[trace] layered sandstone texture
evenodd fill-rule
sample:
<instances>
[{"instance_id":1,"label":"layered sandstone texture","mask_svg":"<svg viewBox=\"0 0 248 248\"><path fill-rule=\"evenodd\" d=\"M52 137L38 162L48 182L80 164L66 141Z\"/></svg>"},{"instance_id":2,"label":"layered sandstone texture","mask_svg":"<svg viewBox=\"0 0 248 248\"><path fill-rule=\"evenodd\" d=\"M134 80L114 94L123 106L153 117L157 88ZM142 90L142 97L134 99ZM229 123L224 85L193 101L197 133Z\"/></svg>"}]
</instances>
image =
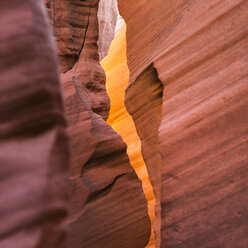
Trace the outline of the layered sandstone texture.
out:
<instances>
[{"instance_id":1,"label":"layered sandstone texture","mask_svg":"<svg viewBox=\"0 0 248 248\"><path fill-rule=\"evenodd\" d=\"M155 240L153 228L154 224L155 214L154 205L155 207L155 196L149 178L145 163L141 153L141 142L137 132L132 118L127 111L124 104L125 98L125 90L127 86L129 78L129 70L127 65L126 48L126 25L124 25L121 31L114 39L109 49L108 55L101 62L101 64L106 73L106 87L110 100L111 105L110 112L107 122L111 125L116 132L120 134L127 146L127 153L131 163L140 179L143 181L143 189L148 202L148 208L152 226L152 231L149 243L147 247L154 247Z\"/></svg>"},{"instance_id":2,"label":"layered sandstone texture","mask_svg":"<svg viewBox=\"0 0 248 248\"><path fill-rule=\"evenodd\" d=\"M61 8L61 12L56 12L55 17L52 21L55 31L55 35L58 42L61 70L65 72L61 74L66 115L68 123L68 131L70 139L71 158L70 171L70 212L68 222L68 247L75 248L89 247L96 248L120 248L135 247L140 248L145 247L148 242L150 234L150 220L148 215L147 204L143 190L141 181L137 176L129 161L126 151L126 145L118 134L105 122L109 115L110 103L105 87L105 74L100 64L99 53L106 54L108 47L109 40L105 40L106 34L99 35L99 13L104 13L101 7L110 4L105 1L105 5L95 1L70 1L70 9L64 8L69 1L59 1L54 9ZM74 30L78 35L71 35L68 47L64 28L59 27L67 27L70 31ZM109 17L117 15L114 9L112 14L108 13L101 18L106 21L105 25L111 21ZM64 16L70 17L67 21L58 19L57 14L64 12ZM73 43L78 49L71 49ZM78 34L83 34L80 40ZM61 48L65 48L63 55ZM74 50L78 52L75 57ZM98 44L103 44L99 49ZM67 58L75 58L73 61Z\"/></svg>"},{"instance_id":3,"label":"layered sandstone texture","mask_svg":"<svg viewBox=\"0 0 248 248\"><path fill-rule=\"evenodd\" d=\"M48 24L48 20L43 2L34 0L10 0L1 2L0 13L0 24L1 28L0 41L0 84L0 184L0 248L38 248L56 247L65 248L65 218L67 214L68 164L68 146L65 131L65 120L63 115L54 42Z\"/></svg>"},{"instance_id":4,"label":"layered sandstone texture","mask_svg":"<svg viewBox=\"0 0 248 248\"><path fill-rule=\"evenodd\" d=\"M161 117L161 123L157 131L158 135L153 139L159 140L159 148L162 158L161 172L156 175L155 184L159 183L161 173L161 237L157 244L161 243L161 247L228 247L248 247L248 190L248 171L247 167L248 159L248 86L247 82L248 64L248 2L240 0L231 1L227 0L215 1L189 1L181 0L177 1L161 0L151 2L124 0L119 0L119 10L127 24L127 59L130 72L130 79L126 99L126 105L135 120L137 130L140 135L144 132L142 120L139 116L142 110L137 109L131 104L132 94L136 94L136 102L146 102L143 98L144 84L143 78L147 78L147 84L160 81L163 85L162 112L157 111L156 121ZM142 140L144 158L146 148L150 140ZM147 163L149 172L159 165ZM155 194L159 194L156 190L160 187L154 184ZM148 94L153 95L153 87Z\"/></svg>"}]
</instances>

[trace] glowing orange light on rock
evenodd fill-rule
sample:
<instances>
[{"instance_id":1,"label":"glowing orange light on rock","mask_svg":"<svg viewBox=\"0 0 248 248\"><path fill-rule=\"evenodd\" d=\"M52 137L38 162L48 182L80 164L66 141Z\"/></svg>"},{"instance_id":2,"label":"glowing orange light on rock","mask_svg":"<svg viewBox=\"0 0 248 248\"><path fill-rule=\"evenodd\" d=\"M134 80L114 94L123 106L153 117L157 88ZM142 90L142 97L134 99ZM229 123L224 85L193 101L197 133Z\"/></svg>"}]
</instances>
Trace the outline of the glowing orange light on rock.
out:
<instances>
[{"instance_id":1,"label":"glowing orange light on rock","mask_svg":"<svg viewBox=\"0 0 248 248\"><path fill-rule=\"evenodd\" d=\"M107 92L110 98L111 106L109 117L107 121L117 133L119 133L127 145L127 151L130 161L138 176L142 181L143 188L148 204L148 210L152 225L152 231L149 243L146 248L149 248L155 247L154 228L153 230L155 215L155 198L152 186L150 182L147 170L141 151L141 142L136 130L132 117L128 113L124 104L125 96L125 90L128 84L129 78L129 69L127 64L126 49L126 25L124 25L120 33L116 35L110 47L108 55L100 62L105 71L107 79L106 84Z\"/></svg>"}]
</instances>

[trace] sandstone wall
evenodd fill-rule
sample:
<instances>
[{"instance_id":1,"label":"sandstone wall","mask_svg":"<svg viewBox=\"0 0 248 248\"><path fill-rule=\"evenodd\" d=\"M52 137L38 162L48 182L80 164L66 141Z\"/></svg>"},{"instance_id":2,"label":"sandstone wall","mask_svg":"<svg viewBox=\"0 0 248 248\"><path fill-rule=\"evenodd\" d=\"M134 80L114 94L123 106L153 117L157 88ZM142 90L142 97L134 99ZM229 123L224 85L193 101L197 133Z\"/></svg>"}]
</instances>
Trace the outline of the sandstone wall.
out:
<instances>
[{"instance_id":1,"label":"sandstone wall","mask_svg":"<svg viewBox=\"0 0 248 248\"><path fill-rule=\"evenodd\" d=\"M144 88L144 80L139 80L148 66L153 65L163 86L163 99L161 119L158 135L162 160L162 169L157 175L156 184L162 174L161 195L161 247L244 247L248 246L247 225L248 214L247 203L248 198L247 187L248 137L247 68L248 2L239 0L233 1L226 0L218 1L187 1L183 0L175 1L160 0L156 1L143 1L119 0L119 10L127 24L127 55L130 72L130 78L126 101L127 108L134 108L129 96L131 94L136 95L136 102L145 102L142 92ZM144 116L138 119L139 109L132 114L138 131L141 137ZM149 172L158 167L158 163L154 162L153 166L147 162ZM143 148L143 157L147 155ZM150 83L153 79L147 79Z\"/></svg>"},{"instance_id":2,"label":"sandstone wall","mask_svg":"<svg viewBox=\"0 0 248 248\"><path fill-rule=\"evenodd\" d=\"M70 191L70 214L68 222L69 232L68 247L76 248L87 247L97 248L120 247L133 247L142 248L147 244L150 234L150 222L147 210L147 203L142 188L141 182L130 164L126 151L126 145L118 134L106 123L109 113L110 104L105 87L105 74L100 64L98 42L99 38L98 13L99 1L70 1L78 3L71 9L61 8L70 12L63 15L71 17L77 23L71 29L78 25L83 28L79 31L84 34L81 43L75 40L79 53L70 70L61 74L64 94L66 115L68 123L68 131L70 139L71 156L70 175L71 186ZM62 55L62 60L67 58L66 53L74 55L63 38L65 34L58 27L68 26L68 23L63 24L64 18L60 24L60 19L55 18L52 22L59 31L54 31L58 41L59 55ZM68 1L60 2L54 9L65 6ZM65 47L66 54L60 54L60 47ZM60 30L62 34L58 35Z\"/></svg>"},{"instance_id":3,"label":"sandstone wall","mask_svg":"<svg viewBox=\"0 0 248 248\"><path fill-rule=\"evenodd\" d=\"M67 215L68 189L68 150L67 137L65 133L65 121L63 113L56 59L55 47L43 2L35 0L10 0L1 2L0 13L0 24L1 28L0 37L0 126L0 217L0 248L14 248L56 247L65 248L65 219Z\"/></svg>"},{"instance_id":4,"label":"sandstone wall","mask_svg":"<svg viewBox=\"0 0 248 248\"><path fill-rule=\"evenodd\" d=\"M165 248L220 247L241 248L248 247L247 225L248 221L248 168L248 96L247 76L248 72L248 2L243 0L213 0L143 1L119 0L120 12L127 24L127 55L122 43L113 50L121 56L113 60L113 67L106 65L107 76L112 75L111 88L108 92L116 105L110 110L110 101L105 88L106 77L99 60L107 54L110 42L119 28L109 25L118 22L116 1L85 0L44 0L57 43L57 53L59 58L66 118L68 123L69 147L67 141L55 51L43 1L25 0L10 0L1 2L0 15L1 30L0 35L0 78L2 83L0 87L0 163L1 190L0 209L0 248L14 247L23 248L44 247L141 248L147 245L154 222L152 207L155 200L153 193L154 188L156 199L156 217L155 224L156 246ZM69 149L71 156L68 181L68 153ZM122 136L129 147L130 162ZM124 86L130 78L126 91L124 107ZM149 247L153 247L155 239L151 236ZM147 167L153 188L150 184L144 162ZM138 177L130 163L136 166ZM126 109L132 116L137 132L131 119ZM65 225L69 235L66 241ZM148 214L147 203L149 207L151 223ZM65 223L68 208L70 213ZM121 136L113 130L118 129Z\"/></svg>"}]
</instances>

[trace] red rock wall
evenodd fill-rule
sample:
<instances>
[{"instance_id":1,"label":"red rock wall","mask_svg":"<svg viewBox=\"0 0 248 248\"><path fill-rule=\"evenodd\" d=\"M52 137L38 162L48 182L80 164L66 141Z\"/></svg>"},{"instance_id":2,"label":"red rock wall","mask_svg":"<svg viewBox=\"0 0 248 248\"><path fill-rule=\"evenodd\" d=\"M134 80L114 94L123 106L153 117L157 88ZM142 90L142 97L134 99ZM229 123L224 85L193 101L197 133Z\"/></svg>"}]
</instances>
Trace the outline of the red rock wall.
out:
<instances>
[{"instance_id":1,"label":"red rock wall","mask_svg":"<svg viewBox=\"0 0 248 248\"><path fill-rule=\"evenodd\" d=\"M86 27L81 44L81 50L77 60L72 69L61 75L63 84L65 104L71 148L70 180L71 184L70 197L70 214L68 222L69 232L68 247L77 248L85 247L100 248L116 247L120 248L133 247L142 248L147 244L150 234L150 222L147 209L147 205L141 183L129 162L126 152L126 146L120 137L105 121L109 114L109 99L106 93L105 84L105 74L99 62L98 42L98 23L97 14L99 1L83 1L85 6L92 4L90 9L86 7L82 12L77 12L77 5L72 12L79 25ZM54 27L60 26L55 18ZM90 19L82 19L81 15L88 16ZM60 37L56 38L60 41Z\"/></svg>"},{"instance_id":2,"label":"red rock wall","mask_svg":"<svg viewBox=\"0 0 248 248\"><path fill-rule=\"evenodd\" d=\"M248 145L248 121L247 74L248 70L247 61L248 2L239 0L233 1L226 0L216 1L187 1L183 0L175 1L160 0L151 2L143 1L119 0L119 6L120 12L127 24L127 54L130 73L130 87L135 84L139 76L152 62L164 87L162 110L162 121L159 129L160 151L163 158L162 169L161 202L162 216L161 239L161 247L247 247L248 213L247 171L248 155L247 151ZM133 114L138 130L142 125L141 121ZM144 88L142 79L138 88L137 93ZM137 102L142 100L142 93L136 95ZM126 106L130 104L127 93Z\"/></svg>"},{"instance_id":3,"label":"red rock wall","mask_svg":"<svg viewBox=\"0 0 248 248\"><path fill-rule=\"evenodd\" d=\"M58 50L57 52L59 57L60 63L60 70L63 72L70 70L77 61L81 52L83 41L84 41L85 31L87 29L89 22L89 14L93 6L94 2L93 0L87 0L83 1L79 0L44 0L46 4L53 28Z\"/></svg>"},{"instance_id":4,"label":"red rock wall","mask_svg":"<svg viewBox=\"0 0 248 248\"><path fill-rule=\"evenodd\" d=\"M0 248L38 248L56 247L65 248L65 218L67 214L68 188L68 152L67 137L65 133L65 122L63 114L56 60L55 48L44 7L42 2L34 0L10 0L1 2L0 13L0 24L1 28L0 37L0 126L0 217Z\"/></svg>"},{"instance_id":5,"label":"red rock wall","mask_svg":"<svg viewBox=\"0 0 248 248\"><path fill-rule=\"evenodd\" d=\"M150 237L150 223L147 211L147 205L140 181L131 166L126 151L126 146L119 135L106 123L109 113L109 101L105 87L105 74L99 63L98 35L99 31L97 16L99 1L59 0L45 0L58 46L64 99L71 153L69 187L67 183L68 148L54 48L43 3L32 0L10 0L1 2L0 15L1 30L0 35L0 78L2 83L0 87L0 163L1 190L0 209L0 247L32 248L36 247L107 248L145 247ZM210 247L241 248L248 247L248 181L248 152L248 87L247 83L248 67L248 2L243 0L177 1L162 0L152 1L119 0L120 11L127 24L127 56L130 73L130 81L126 93L126 105L136 124L142 143L142 151L155 191L157 203L157 217L155 229L158 247ZM69 217L66 224L68 196L68 187L70 196ZM65 238L65 223L69 234L67 244Z\"/></svg>"}]
</instances>

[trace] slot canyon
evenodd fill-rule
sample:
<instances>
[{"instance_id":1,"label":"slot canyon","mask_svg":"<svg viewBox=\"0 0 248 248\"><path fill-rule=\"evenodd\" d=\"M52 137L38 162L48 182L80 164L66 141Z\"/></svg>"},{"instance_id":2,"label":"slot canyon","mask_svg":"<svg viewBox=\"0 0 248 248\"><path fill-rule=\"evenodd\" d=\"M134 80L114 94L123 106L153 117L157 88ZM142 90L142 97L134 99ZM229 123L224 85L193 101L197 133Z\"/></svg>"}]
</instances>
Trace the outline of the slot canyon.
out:
<instances>
[{"instance_id":1,"label":"slot canyon","mask_svg":"<svg viewBox=\"0 0 248 248\"><path fill-rule=\"evenodd\" d=\"M9 0L0 2L0 77L1 81L0 90L0 193L0 248L248 248L248 1L242 0L136 0Z\"/></svg>"}]
</instances>

